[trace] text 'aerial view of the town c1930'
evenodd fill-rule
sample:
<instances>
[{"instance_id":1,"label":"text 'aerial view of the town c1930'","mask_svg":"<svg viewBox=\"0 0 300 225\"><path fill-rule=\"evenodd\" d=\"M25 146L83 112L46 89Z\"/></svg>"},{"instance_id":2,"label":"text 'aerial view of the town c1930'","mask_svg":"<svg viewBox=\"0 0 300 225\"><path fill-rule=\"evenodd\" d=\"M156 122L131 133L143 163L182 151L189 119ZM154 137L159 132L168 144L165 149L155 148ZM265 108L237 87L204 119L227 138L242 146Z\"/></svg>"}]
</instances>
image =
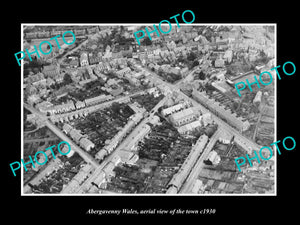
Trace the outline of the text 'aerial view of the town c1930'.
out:
<instances>
[{"instance_id":1,"label":"text 'aerial view of the town c1930'","mask_svg":"<svg viewBox=\"0 0 300 225\"><path fill-rule=\"evenodd\" d=\"M263 146L268 146L275 141L276 96L275 91L276 82L266 86L252 85L252 92L246 87L239 96L234 84L248 80L252 83L259 74L276 66L276 24L183 24L179 27L172 23L172 30L168 34L151 32L151 41L147 35L137 42L133 32L146 29L153 30L153 24L21 24L22 36L22 51L34 52L43 40L52 43L52 51L48 54L31 54L31 61L27 55L22 61L21 69L22 77L22 144L21 157L26 163L37 151L43 151L47 154L48 162L42 165L27 163L27 171L22 167L21 177L22 181L21 195L202 195L274 195L276 191L276 163L274 155L270 160L259 163L254 159L251 167L248 162L241 166L240 172L234 158L248 156L254 157L253 150L258 150ZM56 146L63 141L69 143L71 149L68 154L60 155ZM64 142L60 147L62 153L70 150ZM65 31L72 31L76 38L75 42L70 44L74 38L70 32L63 37ZM43 44L43 52L49 52L49 45ZM44 149L54 145L53 153ZM270 71L275 79L276 75L275 71ZM42 161L43 153L37 160ZM57 39L50 39L58 35Z\"/></svg>"}]
</instances>

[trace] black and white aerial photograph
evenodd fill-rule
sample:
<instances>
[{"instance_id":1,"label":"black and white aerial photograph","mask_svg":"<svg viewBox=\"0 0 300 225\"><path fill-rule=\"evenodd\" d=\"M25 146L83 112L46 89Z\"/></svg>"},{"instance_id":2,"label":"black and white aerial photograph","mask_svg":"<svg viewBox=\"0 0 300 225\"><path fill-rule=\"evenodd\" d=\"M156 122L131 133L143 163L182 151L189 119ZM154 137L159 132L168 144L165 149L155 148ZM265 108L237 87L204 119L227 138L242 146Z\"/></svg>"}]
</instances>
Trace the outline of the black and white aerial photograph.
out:
<instances>
[{"instance_id":1,"label":"black and white aerial photograph","mask_svg":"<svg viewBox=\"0 0 300 225\"><path fill-rule=\"evenodd\" d=\"M185 2L160 3L148 2L115 2L110 6L104 2L40 2L36 4L32 1L15 4L21 11L5 14L3 21L3 66L1 94L3 142L2 154L4 197L4 209L2 213L7 219L22 218L27 222L51 220L59 224L81 224L106 221L115 224L115 218L124 224L136 222L163 223L163 218L170 223L178 221L214 224L228 222L240 223L245 221L270 224L281 218L296 219L298 208L290 204L297 199L298 152L297 147L298 121L297 98L298 94L297 69L299 62L297 27L298 15L296 4L286 2L267 4L263 2L195 2L194 6Z\"/></svg>"},{"instance_id":2,"label":"black and white aerial photograph","mask_svg":"<svg viewBox=\"0 0 300 225\"><path fill-rule=\"evenodd\" d=\"M269 70L275 66L276 40L276 24L225 24L183 24L178 27L176 23L169 26L159 26L130 24L112 25L64 25L23 24L23 49L27 51L23 60L23 161L28 162L30 156L38 161L26 165L27 172L23 167L23 194L88 195L121 194L222 195L275 195L276 169L275 153L267 150L261 152L263 158L271 156L269 160L253 159L253 150L257 150L274 142L275 114L275 70ZM271 71L272 77L259 75L264 71Z\"/></svg>"}]
</instances>

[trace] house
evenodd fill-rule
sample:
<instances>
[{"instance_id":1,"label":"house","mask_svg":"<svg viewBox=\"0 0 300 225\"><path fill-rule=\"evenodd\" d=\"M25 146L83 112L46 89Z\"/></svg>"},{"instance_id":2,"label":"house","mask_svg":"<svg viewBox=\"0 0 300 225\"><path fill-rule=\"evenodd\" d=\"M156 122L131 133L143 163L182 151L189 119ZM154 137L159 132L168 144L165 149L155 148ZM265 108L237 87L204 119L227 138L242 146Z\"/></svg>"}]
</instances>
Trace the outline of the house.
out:
<instances>
[{"instance_id":1,"label":"house","mask_svg":"<svg viewBox=\"0 0 300 225\"><path fill-rule=\"evenodd\" d=\"M31 105L36 104L42 101L40 97L38 95L34 94L30 95L27 99L27 102Z\"/></svg>"},{"instance_id":2,"label":"house","mask_svg":"<svg viewBox=\"0 0 300 225\"><path fill-rule=\"evenodd\" d=\"M120 150L118 154L118 155L123 163L129 164L128 163L133 156L134 156L134 152L130 151L128 151L124 149L125 150Z\"/></svg>"},{"instance_id":3,"label":"house","mask_svg":"<svg viewBox=\"0 0 300 225\"><path fill-rule=\"evenodd\" d=\"M73 68L77 68L79 66L79 62L77 57L74 57L74 59L73 57L69 63L70 67Z\"/></svg>"},{"instance_id":4,"label":"house","mask_svg":"<svg viewBox=\"0 0 300 225\"><path fill-rule=\"evenodd\" d=\"M120 77L121 76L122 77L126 74L132 71L131 70L129 67L126 67L116 72L116 74Z\"/></svg>"},{"instance_id":5,"label":"house","mask_svg":"<svg viewBox=\"0 0 300 225\"><path fill-rule=\"evenodd\" d=\"M123 91L124 91L122 86L117 86L117 88L113 88L107 89L107 93L108 91L111 95L116 96L117 96L123 93Z\"/></svg>"},{"instance_id":6,"label":"house","mask_svg":"<svg viewBox=\"0 0 300 225\"><path fill-rule=\"evenodd\" d=\"M108 154L106 150L105 149L101 149L100 152L99 150L95 156L96 159L101 161L101 159L102 161L107 154Z\"/></svg>"},{"instance_id":7,"label":"house","mask_svg":"<svg viewBox=\"0 0 300 225\"><path fill-rule=\"evenodd\" d=\"M177 112L184 108L185 107L184 104L180 103L178 104L177 104L168 108L162 110L161 113L163 116L168 116L175 112Z\"/></svg>"},{"instance_id":8,"label":"house","mask_svg":"<svg viewBox=\"0 0 300 225\"><path fill-rule=\"evenodd\" d=\"M55 83L55 81L49 77L50 78L47 78L46 82L47 86L50 86Z\"/></svg>"},{"instance_id":9,"label":"house","mask_svg":"<svg viewBox=\"0 0 300 225\"><path fill-rule=\"evenodd\" d=\"M86 52L82 52L84 53L81 53L80 58L80 66L82 67L90 65L89 64L88 58L88 54Z\"/></svg>"},{"instance_id":10,"label":"house","mask_svg":"<svg viewBox=\"0 0 300 225\"><path fill-rule=\"evenodd\" d=\"M73 140L78 143L81 138L83 137L80 132L79 130L74 129L70 131L70 135Z\"/></svg>"},{"instance_id":11,"label":"house","mask_svg":"<svg viewBox=\"0 0 300 225\"><path fill-rule=\"evenodd\" d=\"M81 101L77 101L75 105L76 107L76 109L84 108L85 107L85 103Z\"/></svg>"},{"instance_id":12,"label":"house","mask_svg":"<svg viewBox=\"0 0 300 225\"><path fill-rule=\"evenodd\" d=\"M86 32L85 29L74 29L73 31L76 36L85 35Z\"/></svg>"},{"instance_id":13,"label":"house","mask_svg":"<svg viewBox=\"0 0 300 225\"><path fill-rule=\"evenodd\" d=\"M66 134L70 133L70 131L74 128L72 126L66 123L63 125L63 130Z\"/></svg>"},{"instance_id":14,"label":"house","mask_svg":"<svg viewBox=\"0 0 300 225\"><path fill-rule=\"evenodd\" d=\"M53 78L57 77L60 73L60 65L58 64L51 64L53 65L44 66L43 71L42 71L44 75L48 76L52 78Z\"/></svg>"},{"instance_id":15,"label":"house","mask_svg":"<svg viewBox=\"0 0 300 225\"><path fill-rule=\"evenodd\" d=\"M36 84L40 82L40 81L44 81L45 78L43 73L36 73L38 74L30 75L26 78L23 80L28 84Z\"/></svg>"},{"instance_id":16,"label":"house","mask_svg":"<svg viewBox=\"0 0 300 225\"><path fill-rule=\"evenodd\" d=\"M231 63L233 55L233 51L232 50L228 50L224 52L226 53L223 55L224 60L228 62L229 63Z\"/></svg>"},{"instance_id":17,"label":"house","mask_svg":"<svg viewBox=\"0 0 300 225\"><path fill-rule=\"evenodd\" d=\"M85 137L83 138L81 138L79 143L81 144L79 145L87 151L88 151L92 150L90 149L95 147L94 143L90 141L90 140Z\"/></svg>"},{"instance_id":18,"label":"house","mask_svg":"<svg viewBox=\"0 0 300 225\"><path fill-rule=\"evenodd\" d=\"M209 154L207 159L214 165L220 164L219 163L221 160L220 156L218 155L216 151L212 150Z\"/></svg>"},{"instance_id":19,"label":"house","mask_svg":"<svg viewBox=\"0 0 300 225\"><path fill-rule=\"evenodd\" d=\"M200 127L201 127L201 122L199 120L195 120L197 121L194 121L190 123L184 125L178 128L178 132L181 134L188 134L193 131Z\"/></svg>"},{"instance_id":20,"label":"house","mask_svg":"<svg viewBox=\"0 0 300 225\"><path fill-rule=\"evenodd\" d=\"M87 28L88 35L89 34L95 33L99 31L99 29L96 25L96 27Z\"/></svg>"},{"instance_id":21,"label":"house","mask_svg":"<svg viewBox=\"0 0 300 225\"><path fill-rule=\"evenodd\" d=\"M55 78L54 76L54 80L58 83L59 83L63 82L64 78L64 74L58 74Z\"/></svg>"},{"instance_id":22,"label":"house","mask_svg":"<svg viewBox=\"0 0 300 225\"><path fill-rule=\"evenodd\" d=\"M96 177L93 181L92 183L96 184L99 188L100 186L105 180L106 176L104 172L102 170Z\"/></svg>"},{"instance_id":23,"label":"house","mask_svg":"<svg viewBox=\"0 0 300 225\"><path fill-rule=\"evenodd\" d=\"M202 121L203 126L207 126L208 124L212 124L213 122L213 121L212 117L210 113L206 113L200 116L201 123Z\"/></svg>"},{"instance_id":24,"label":"house","mask_svg":"<svg viewBox=\"0 0 300 225\"><path fill-rule=\"evenodd\" d=\"M26 40L27 39L33 39L37 37L37 32L31 32L29 33L25 33Z\"/></svg>"},{"instance_id":25,"label":"house","mask_svg":"<svg viewBox=\"0 0 300 225\"><path fill-rule=\"evenodd\" d=\"M188 108L173 114L169 116L170 121L173 125L177 126L181 126L185 124L189 123L195 120L199 117L199 112L194 108Z\"/></svg>"},{"instance_id":26,"label":"house","mask_svg":"<svg viewBox=\"0 0 300 225\"><path fill-rule=\"evenodd\" d=\"M84 101L87 106L103 102L113 99L114 98L110 95L105 95L104 94L91 98L84 100Z\"/></svg>"},{"instance_id":27,"label":"house","mask_svg":"<svg viewBox=\"0 0 300 225\"><path fill-rule=\"evenodd\" d=\"M128 73L124 75L124 78L128 80L130 84L137 86L141 85L140 84L139 80L132 76L132 75Z\"/></svg>"},{"instance_id":28,"label":"house","mask_svg":"<svg viewBox=\"0 0 300 225\"><path fill-rule=\"evenodd\" d=\"M185 67L181 69L180 74L182 75L186 75L187 74L189 69L187 68L189 67Z\"/></svg>"},{"instance_id":29,"label":"house","mask_svg":"<svg viewBox=\"0 0 300 225\"><path fill-rule=\"evenodd\" d=\"M211 111L212 112L227 122L227 123L236 128L240 131L245 131L249 129L250 125L249 121L243 118L239 117L234 113L232 113L229 109L225 109L225 106L220 104L213 99L208 96L205 92L200 92L194 89L193 90L192 95L195 100L196 100Z\"/></svg>"},{"instance_id":30,"label":"house","mask_svg":"<svg viewBox=\"0 0 300 225\"><path fill-rule=\"evenodd\" d=\"M70 148L66 145L68 144L65 144L62 149L61 152L65 154L66 154L67 157L69 158L74 155L75 151L71 150L73 149L68 149ZM65 153L70 152L68 154Z\"/></svg>"},{"instance_id":31,"label":"house","mask_svg":"<svg viewBox=\"0 0 300 225\"><path fill-rule=\"evenodd\" d=\"M115 172L113 170L115 167L114 163L110 162L108 163L104 166L103 170L105 174L105 177L108 177L108 180L110 177L114 177L115 176Z\"/></svg>"},{"instance_id":32,"label":"house","mask_svg":"<svg viewBox=\"0 0 300 225\"><path fill-rule=\"evenodd\" d=\"M216 59L215 62L215 67L218 67L216 68L220 67L224 67L224 60L222 59Z\"/></svg>"},{"instance_id":33,"label":"house","mask_svg":"<svg viewBox=\"0 0 300 225\"><path fill-rule=\"evenodd\" d=\"M44 101L40 103L35 106L35 108L39 110L40 112L45 113L46 113L52 110L52 108L53 104L47 101Z\"/></svg>"},{"instance_id":34,"label":"house","mask_svg":"<svg viewBox=\"0 0 300 225\"><path fill-rule=\"evenodd\" d=\"M260 104L262 99L262 91L258 91L256 95L255 96L254 101L253 99L253 104L257 106L257 108Z\"/></svg>"},{"instance_id":35,"label":"house","mask_svg":"<svg viewBox=\"0 0 300 225\"><path fill-rule=\"evenodd\" d=\"M102 58L103 57L95 56L90 56L89 59L90 65L97 64L100 62L101 62Z\"/></svg>"}]
</instances>

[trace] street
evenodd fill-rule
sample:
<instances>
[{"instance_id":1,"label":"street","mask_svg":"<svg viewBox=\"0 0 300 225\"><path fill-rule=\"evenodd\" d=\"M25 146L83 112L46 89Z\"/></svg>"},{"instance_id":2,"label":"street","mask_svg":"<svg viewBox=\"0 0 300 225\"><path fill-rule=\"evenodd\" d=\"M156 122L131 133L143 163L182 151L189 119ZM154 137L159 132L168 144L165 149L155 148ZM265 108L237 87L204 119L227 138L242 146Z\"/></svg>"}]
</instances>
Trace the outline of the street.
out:
<instances>
[{"instance_id":1,"label":"street","mask_svg":"<svg viewBox=\"0 0 300 225\"><path fill-rule=\"evenodd\" d=\"M76 152L87 162L92 164L93 166L98 167L99 165L98 163L93 157L83 150L76 144L67 136L58 128L47 119L46 116L41 113L37 110L25 103L24 102L24 107L30 111L34 114L41 118L44 124L61 139L64 141L68 142L70 145L72 150Z\"/></svg>"}]
</instances>

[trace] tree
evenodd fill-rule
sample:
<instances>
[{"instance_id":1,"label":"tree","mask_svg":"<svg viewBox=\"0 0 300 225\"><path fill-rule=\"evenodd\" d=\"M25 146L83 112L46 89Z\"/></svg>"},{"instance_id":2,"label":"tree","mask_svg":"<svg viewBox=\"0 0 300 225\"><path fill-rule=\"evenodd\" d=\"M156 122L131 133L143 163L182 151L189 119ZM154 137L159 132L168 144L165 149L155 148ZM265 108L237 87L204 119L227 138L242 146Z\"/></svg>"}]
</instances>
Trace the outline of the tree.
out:
<instances>
[{"instance_id":1,"label":"tree","mask_svg":"<svg viewBox=\"0 0 300 225\"><path fill-rule=\"evenodd\" d=\"M113 104L112 102L111 108L113 112L118 113L120 111L121 107L119 103L115 102Z\"/></svg>"},{"instance_id":2,"label":"tree","mask_svg":"<svg viewBox=\"0 0 300 225\"><path fill-rule=\"evenodd\" d=\"M235 102L232 104L233 110L237 110L237 109L239 105L239 103L237 102Z\"/></svg>"},{"instance_id":3,"label":"tree","mask_svg":"<svg viewBox=\"0 0 300 225\"><path fill-rule=\"evenodd\" d=\"M194 52L190 52L187 57L188 60L190 61L194 61L197 57L195 53Z\"/></svg>"},{"instance_id":4,"label":"tree","mask_svg":"<svg viewBox=\"0 0 300 225\"><path fill-rule=\"evenodd\" d=\"M148 38L146 38L140 43L143 45L147 45L145 46L152 45L152 41Z\"/></svg>"},{"instance_id":5,"label":"tree","mask_svg":"<svg viewBox=\"0 0 300 225\"><path fill-rule=\"evenodd\" d=\"M204 80L206 77L206 75L202 72L204 71L200 71L199 75L198 76L200 80Z\"/></svg>"},{"instance_id":6,"label":"tree","mask_svg":"<svg viewBox=\"0 0 300 225\"><path fill-rule=\"evenodd\" d=\"M199 61L197 60L195 60L192 65L192 67L198 66L199 65Z\"/></svg>"},{"instance_id":7,"label":"tree","mask_svg":"<svg viewBox=\"0 0 300 225\"><path fill-rule=\"evenodd\" d=\"M65 72L64 78L63 78L65 83L67 84L72 83L72 79L70 74L66 73Z\"/></svg>"}]
</instances>

